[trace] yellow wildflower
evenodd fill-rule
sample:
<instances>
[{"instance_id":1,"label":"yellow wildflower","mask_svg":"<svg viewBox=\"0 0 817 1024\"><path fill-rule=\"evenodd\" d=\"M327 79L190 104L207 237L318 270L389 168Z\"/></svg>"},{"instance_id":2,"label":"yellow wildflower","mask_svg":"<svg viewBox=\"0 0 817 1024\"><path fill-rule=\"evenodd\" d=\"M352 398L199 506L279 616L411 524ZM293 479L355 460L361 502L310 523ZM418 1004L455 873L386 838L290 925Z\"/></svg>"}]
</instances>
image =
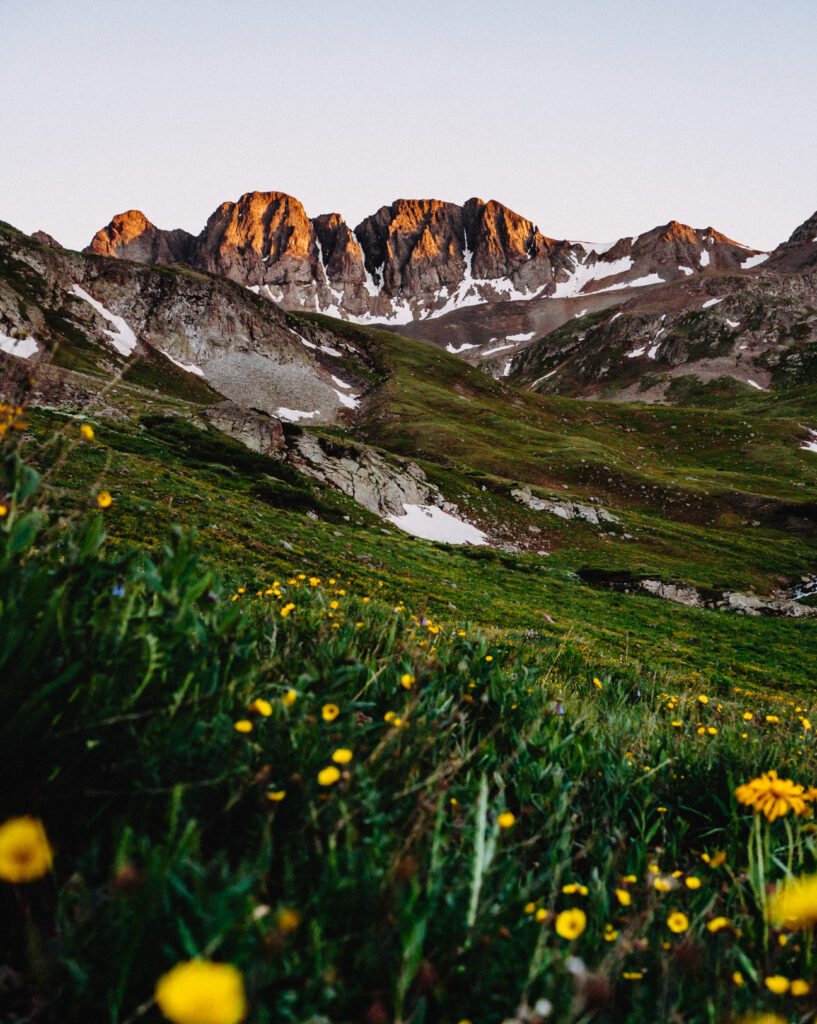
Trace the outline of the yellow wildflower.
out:
<instances>
[{"instance_id":1,"label":"yellow wildflower","mask_svg":"<svg viewBox=\"0 0 817 1024\"><path fill-rule=\"evenodd\" d=\"M573 908L562 912L556 917L555 927L557 934L561 937L567 940L572 940L580 936L586 928L586 915L580 908Z\"/></svg>"},{"instance_id":2,"label":"yellow wildflower","mask_svg":"<svg viewBox=\"0 0 817 1024\"><path fill-rule=\"evenodd\" d=\"M681 933L687 930L689 926L689 920L685 914L677 911L670 914L667 920L667 925L671 931L677 934Z\"/></svg>"},{"instance_id":3,"label":"yellow wildflower","mask_svg":"<svg viewBox=\"0 0 817 1024\"><path fill-rule=\"evenodd\" d=\"M261 698L257 698L249 705L249 710L254 711L264 717L269 717L272 713L272 706L269 701Z\"/></svg>"},{"instance_id":4,"label":"yellow wildflower","mask_svg":"<svg viewBox=\"0 0 817 1024\"><path fill-rule=\"evenodd\" d=\"M334 751L332 755L332 760L337 764L347 764L353 759L353 752L347 748L339 748Z\"/></svg>"},{"instance_id":5,"label":"yellow wildflower","mask_svg":"<svg viewBox=\"0 0 817 1024\"><path fill-rule=\"evenodd\" d=\"M337 705L332 703L328 703L323 705L321 713L324 721L331 722L337 718L339 714L339 709Z\"/></svg>"},{"instance_id":6,"label":"yellow wildflower","mask_svg":"<svg viewBox=\"0 0 817 1024\"><path fill-rule=\"evenodd\" d=\"M535 902L528 902L524 907L524 913L530 915L534 914L537 908Z\"/></svg>"},{"instance_id":7,"label":"yellow wildflower","mask_svg":"<svg viewBox=\"0 0 817 1024\"><path fill-rule=\"evenodd\" d=\"M410 689L414 686L415 682L415 677L410 673L405 673L401 675L400 682L402 687L406 689Z\"/></svg>"},{"instance_id":8,"label":"yellow wildflower","mask_svg":"<svg viewBox=\"0 0 817 1024\"><path fill-rule=\"evenodd\" d=\"M740 971L735 971L732 975L732 979L734 984L739 987L742 987L744 983L744 979Z\"/></svg>"},{"instance_id":9,"label":"yellow wildflower","mask_svg":"<svg viewBox=\"0 0 817 1024\"><path fill-rule=\"evenodd\" d=\"M337 782L340 777L339 769L336 766L332 765L321 770L318 774L318 783L322 786L329 786Z\"/></svg>"},{"instance_id":10,"label":"yellow wildflower","mask_svg":"<svg viewBox=\"0 0 817 1024\"><path fill-rule=\"evenodd\" d=\"M279 790L275 791L271 791L267 792L267 797L270 801L275 802L280 802L285 798L286 794L286 790Z\"/></svg>"},{"instance_id":11,"label":"yellow wildflower","mask_svg":"<svg viewBox=\"0 0 817 1024\"><path fill-rule=\"evenodd\" d=\"M621 906L627 907L631 905L631 896L628 891L621 889L616 889L615 894Z\"/></svg>"},{"instance_id":12,"label":"yellow wildflower","mask_svg":"<svg viewBox=\"0 0 817 1024\"><path fill-rule=\"evenodd\" d=\"M548 918L548 912L544 908L540 908L536 911L535 918L538 923L542 923Z\"/></svg>"},{"instance_id":13,"label":"yellow wildflower","mask_svg":"<svg viewBox=\"0 0 817 1024\"><path fill-rule=\"evenodd\" d=\"M765 978L764 981L767 988L775 994L782 994L788 991L790 984L788 979L781 975L774 975Z\"/></svg>"},{"instance_id":14,"label":"yellow wildflower","mask_svg":"<svg viewBox=\"0 0 817 1024\"><path fill-rule=\"evenodd\" d=\"M97 503L100 508L105 509L109 507L112 503L112 497L109 491L103 490L97 494Z\"/></svg>"},{"instance_id":15,"label":"yellow wildflower","mask_svg":"<svg viewBox=\"0 0 817 1024\"><path fill-rule=\"evenodd\" d=\"M772 770L762 773L761 777L739 786L735 792L736 799L742 804L752 807L755 813L763 813L770 822L792 810L798 815L806 812L806 804L803 798L804 787L795 783L791 780L778 778L777 771Z\"/></svg>"},{"instance_id":16,"label":"yellow wildflower","mask_svg":"<svg viewBox=\"0 0 817 1024\"><path fill-rule=\"evenodd\" d=\"M596 689L600 691L604 688L601 682L598 678L594 677L593 680L593 684L596 688Z\"/></svg>"},{"instance_id":17,"label":"yellow wildflower","mask_svg":"<svg viewBox=\"0 0 817 1024\"><path fill-rule=\"evenodd\" d=\"M252 721L245 719L234 722L234 727L237 732L246 734L252 731L253 726Z\"/></svg>"},{"instance_id":18,"label":"yellow wildflower","mask_svg":"<svg viewBox=\"0 0 817 1024\"><path fill-rule=\"evenodd\" d=\"M291 707L296 702L298 694L295 690L290 688L286 692L282 698L283 702L286 707Z\"/></svg>"},{"instance_id":19,"label":"yellow wildflower","mask_svg":"<svg viewBox=\"0 0 817 1024\"><path fill-rule=\"evenodd\" d=\"M287 617L295 608L295 603L288 603L281 607L280 612L281 617Z\"/></svg>"},{"instance_id":20,"label":"yellow wildflower","mask_svg":"<svg viewBox=\"0 0 817 1024\"><path fill-rule=\"evenodd\" d=\"M279 910L276 916L278 927L281 932L285 934L291 934L300 926L300 914L292 908L284 907Z\"/></svg>"},{"instance_id":21,"label":"yellow wildflower","mask_svg":"<svg viewBox=\"0 0 817 1024\"><path fill-rule=\"evenodd\" d=\"M706 926L711 933L716 933L730 926L728 919L722 916L718 916L709 921Z\"/></svg>"},{"instance_id":22,"label":"yellow wildflower","mask_svg":"<svg viewBox=\"0 0 817 1024\"><path fill-rule=\"evenodd\" d=\"M8 819L0 828L0 879L13 883L29 882L41 877L50 870L53 859L53 851L48 841L42 821L28 816Z\"/></svg>"},{"instance_id":23,"label":"yellow wildflower","mask_svg":"<svg viewBox=\"0 0 817 1024\"><path fill-rule=\"evenodd\" d=\"M506 811L499 814L497 821L500 828L505 829L512 827L516 820L515 816L511 811Z\"/></svg>"},{"instance_id":24,"label":"yellow wildflower","mask_svg":"<svg viewBox=\"0 0 817 1024\"><path fill-rule=\"evenodd\" d=\"M621 976L626 980L640 980L644 977L644 973L640 971L624 971Z\"/></svg>"},{"instance_id":25,"label":"yellow wildflower","mask_svg":"<svg viewBox=\"0 0 817 1024\"><path fill-rule=\"evenodd\" d=\"M685 879L685 884L688 889L695 890L701 887L701 883L700 879L694 876L690 876Z\"/></svg>"},{"instance_id":26,"label":"yellow wildflower","mask_svg":"<svg viewBox=\"0 0 817 1024\"><path fill-rule=\"evenodd\" d=\"M579 883L570 883L562 886L562 892L565 894L573 894L588 895L588 889L586 886Z\"/></svg>"},{"instance_id":27,"label":"yellow wildflower","mask_svg":"<svg viewBox=\"0 0 817 1024\"><path fill-rule=\"evenodd\" d=\"M773 925L793 930L808 927L817 923L817 875L803 876L781 884L775 891L768 902L768 918Z\"/></svg>"},{"instance_id":28,"label":"yellow wildflower","mask_svg":"<svg viewBox=\"0 0 817 1024\"><path fill-rule=\"evenodd\" d=\"M156 1002L164 1016L175 1024L238 1024L246 1017L247 1007L242 975L233 965L215 963L205 960L191 960L179 964L159 979L155 991Z\"/></svg>"},{"instance_id":29,"label":"yellow wildflower","mask_svg":"<svg viewBox=\"0 0 817 1024\"><path fill-rule=\"evenodd\" d=\"M808 994L810 990L810 984L803 979L796 979L791 982L790 991L793 996L803 996Z\"/></svg>"},{"instance_id":30,"label":"yellow wildflower","mask_svg":"<svg viewBox=\"0 0 817 1024\"><path fill-rule=\"evenodd\" d=\"M80 431L81 437L85 440L90 441L94 441L94 432L92 427L88 424L82 424L80 427Z\"/></svg>"},{"instance_id":31,"label":"yellow wildflower","mask_svg":"<svg viewBox=\"0 0 817 1024\"><path fill-rule=\"evenodd\" d=\"M701 704L705 705L709 703L709 697L705 695L701 694L703 695L699 695L697 699Z\"/></svg>"}]
</instances>

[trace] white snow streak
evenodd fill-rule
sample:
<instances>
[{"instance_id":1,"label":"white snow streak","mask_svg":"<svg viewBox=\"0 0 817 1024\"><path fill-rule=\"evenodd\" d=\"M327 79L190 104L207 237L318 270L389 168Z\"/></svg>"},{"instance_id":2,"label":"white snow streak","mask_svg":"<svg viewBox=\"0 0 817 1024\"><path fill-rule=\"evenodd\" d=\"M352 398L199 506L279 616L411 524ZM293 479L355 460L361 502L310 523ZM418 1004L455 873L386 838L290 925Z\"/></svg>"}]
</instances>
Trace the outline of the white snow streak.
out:
<instances>
[{"instance_id":1,"label":"white snow streak","mask_svg":"<svg viewBox=\"0 0 817 1024\"><path fill-rule=\"evenodd\" d=\"M405 515L392 515L385 518L392 523L409 534L428 540L452 544L462 544L483 545L487 544L487 536L473 525L452 515L433 505L404 504Z\"/></svg>"},{"instance_id":2,"label":"white snow streak","mask_svg":"<svg viewBox=\"0 0 817 1024\"><path fill-rule=\"evenodd\" d=\"M758 265L766 261L769 257L770 253L759 253L748 258L741 263L741 269L748 269Z\"/></svg>"},{"instance_id":3,"label":"white snow streak","mask_svg":"<svg viewBox=\"0 0 817 1024\"><path fill-rule=\"evenodd\" d=\"M294 410L284 407L276 409L275 414L278 418L287 420L292 422L296 422L301 419L306 419L311 418L320 414L320 410L315 410L311 412L307 412L298 410Z\"/></svg>"},{"instance_id":4,"label":"white snow streak","mask_svg":"<svg viewBox=\"0 0 817 1024\"><path fill-rule=\"evenodd\" d=\"M457 349L453 344L449 343L446 347L446 351L452 354L459 354L465 351L479 347L474 344L464 343Z\"/></svg>"},{"instance_id":5,"label":"white snow streak","mask_svg":"<svg viewBox=\"0 0 817 1024\"><path fill-rule=\"evenodd\" d=\"M701 308L704 309L710 308L722 302L724 300L721 298L713 298L704 303Z\"/></svg>"},{"instance_id":6,"label":"white snow streak","mask_svg":"<svg viewBox=\"0 0 817 1024\"><path fill-rule=\"evenodd\" d=\"M760 391L765 391L767 390L753 380L749 379L747 383L754 388Z\"/></svg>"},{"instance_id":7,"label":"white snow streak","mask_svg":"<svg viewBox=\"0 0 817 1024\"><path fill-rule=\"evenodd\" d=\"M101 315L111 323L114 328L113 331L104 330L103 332L109 337L115 349L124 356L130 356L136 345L137 340L134 332L122 317L113 314L75 283L68 292L88 303Z\"/></svg>"},{"instance_id":8,"label":"white snow streak","mask_svg":"<svg viewBox=\"0 0 817 1024\"><path fill-rule=\"evenodd\" d=\"M354 409L358 407L360 401L354 396L347 395L336 389L332 389L338 398L342 405L348 408Z\"/></svg>"},{"instance_id":9,"label":"white snow streak","mask_svg":"<svg viewBox=\"0 0 817 1024\"><path fill-rule=\"evenodd\" d=\"M160 350L165 357L169 359L174 364L186 372L194 374L199 376L204 377L204 373L202 369L196 365L192 364L186 364L175 358L168 353Z\"/></svg>"},{"instance_id":10,"label":"white snow streak","mask_svg":"<svg viewBox=\"0 0 817 1024\"><path fill-rule=\"evenodd\" d=\"M0 350L17 357L27 359L36 353L38 349L38 345L35 339L30 335L25 338L13 338L4 334L0 334Z\"/></svg>"}]
</instances>

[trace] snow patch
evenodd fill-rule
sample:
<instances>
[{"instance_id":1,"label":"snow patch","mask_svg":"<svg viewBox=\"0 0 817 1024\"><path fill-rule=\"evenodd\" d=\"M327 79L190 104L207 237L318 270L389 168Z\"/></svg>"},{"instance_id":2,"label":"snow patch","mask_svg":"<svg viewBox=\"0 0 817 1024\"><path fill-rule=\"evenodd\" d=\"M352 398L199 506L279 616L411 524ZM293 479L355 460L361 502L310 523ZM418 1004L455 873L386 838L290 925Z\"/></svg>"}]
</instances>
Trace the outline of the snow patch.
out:
<instances>
[{"instance_id":1,"label":"snow patch","mask_svg":"<svg viewBox=\"0 0 817 1024\"><path fill-rule=\"evenodd\" d=\"M754 381L748 378L747 383L754 388L760 391L768 391L760 385Z\"/></svg>"},{"instance_id":2,"label":"snow patch","mask_svg":"<svg viewBox=\"0 0 817 1024\"><path fill-rule=\"evenodd\" d=\"M354 396L347 395L336 389L332 389L338 398L342 405L348 408L354 409L358 407L360 401Z\"/></svg>"},{"instance_id":3,"label":"snow patch","mask_svg":"<svg viewBox=\"0 0 817 1024\"><path fill-rule=\"evenodd\" d=\"M639 357L645 354L646 350L646 345L625 354L627 358L634 358Z\"/></svg>"},{"instance_id":4,"label":"snow patch","mask_svg":"<svg viewBox=\"0 0 817 1024\"><path fill-rule=\"evenodd\" d=\"M130 356L136 346L137 340L134 332L122 317L113 314L75 283L68 292L88 303L114 327L113 331L104 330L103 332L109 337L115 349L124 356Z\"/></svg>"},{"instance_id":5,"label":"snow patch","mask_svg":"<svg viewBox=\"0 0 817 1024\"><path fill-rule=\"evenodd\" d=\"M708 250L702 250L700 254L699 262L701 267L703 268L710 265L710 254Z\"/></svg>"},{"instance_id":6,"label":"snow patch","mask_svg":"<svg viewBox=\"0 0 817 1024\"><path fill-rule=\"evenodd\" d=\"M693 275L694 272L693 269L685 266L679 265L678 270L688 276Z\"/></svg>"},{"instance_id":7,"label":"snow patch","mask_svg":"<svg viewBox=\"0 0 817 1024\"><path fill-rule=\"evenodd\" d=\"M770 253L759 253L748 258L741 263L741 269L749 269L766 261L769 257Z\"/></svg>"},{"instance_id":8,"label":"snow patch","mask_svg":"<svg viewBox=\"0 0 817 1024\"><path fill-rule=\"evenodd\" d=\"M473 525L452 515L433 505L416 505L403 503L405 514L401 516L393 515L386 517L388 521L408 533L427 540L453 544L486 545L488 536Z\"/></svg>"},{"instance_id":9,"label":"snow patch","mask_svg":"<svg viewBox=\"0 0 817 1024\"><path fill-rule=\"evenodd\" d=\"M550 378L558 372L558 367L541 377L535 381L530 385L530 390L532 390L540 383L545 380Z\"/></svg>"},{"instance_id":10,"label":"snow patch","mask_svg":"<svg viewBox=\"0 0 817 1024\"><path fill-rule=\"evenodd\" d=\"M809 431L812 439L803 443L800 447L803 450L817 453L817 430L810 429Z\"/></svg>"},{"instance_id":11,"label":"snow patch","mask_svg":"<svg viewBox=\"0 0 817 1024\"><path fill-rule=\"evenodd\" d=\"M704 309L710 308L722 302L724 300L721 298L713 298L704 303L701 308Z\"/></svg>"},{"instance_id":12,"label":"snow patch","mask_svg":"<svg viewBox=\"0 0 817 1024\"><path fill-rule=\"evenodd\" d=\"M204 373L202 369L196 365L192 364L186 364L175 358L168 353L160 349L163 355L174 364L186 372L194 374L204 378Z\"/></svg>"},{"instance_id":13,"label":"snow patch","mask_svg":"<svg viewBox=\"0 0 817 1024\"><path fill-rule=\"evenodd\" d=\"M482 356L488 356L512 347L516 344L512 341L511 343L498 346L486 351L480 354Z\"/></svg>"},{"instance_id":14,"label":"snow patch","mask_svg":"<svg viewBox=\"0 0 817 1024\"><path fill-rule=\"evenodd\" d=\"M352 386L348 383L344 382L334 375L330 375L333 382L343 389L349 390Z\"/></svg>"},{"instance_id":15,"label":"snow patch","mask_svg":"<svg viewBox=\"0 0 817 1024\"><path fill-rule=\"evenodd\" d=\"M293 422L297 422L298 420L311 418L320 414L320 410L316 410L309 412L294 410L284 407L280 407L275 410L275 414L278 418Z\"/></svg>"},{"instance_id":16,"label":"snow patch","mask_svg":"<svg viewBox=\"0 0 817 1024\"><path fill-rule=\"evenodd\" d=\"M740 322L736 321L733 321L727 317L725 323L731 328L734 329L740 327Z\"/></svg>"},{"instance_id":17,"label":"snow patch","mask_svg":"<svg viewBox=\"0 0 817 1024\"><path fill-rule=\"evenodd\" d=\"M0 350L17 357L28 359L38 351L38 344L34 338L30 335L24 338L13 338L4 334L0 334Z\"/></svg>"},{"instance_id":18,"label":"snow patch","mask_svg":"<svg viewBox=\"0 0 817 1024\"><path fill-rule=\"evenodd\" d=\"M508 360L504 368L501 377L506 377L510 374L512 363L512 359L508 359Z\"/></svg>"},{"instance_id":19,"label":"snow patch","mask_svg":"<svg viewBox=\"0 0 817 1024\"><path fill-rule=\"evenodd\" d=\"M515 335L506 335L506 341L511 342L521 342L528 341L534 338L536 332L534 331L528 333L522 333Z\"/></svg>"},{"instance_id":20,"label":"snow patch","mask_svg":"<svg viewBox=\"0 0 817 1024\"><path fill-rule=\"evenodd\" d=\"M474 344L464 343L457 349L453 344L450 343L446 345L446 351L452 354L456 354L457 355L467 350L477 348L478 346Z\"/></svg>"}]
</instances>

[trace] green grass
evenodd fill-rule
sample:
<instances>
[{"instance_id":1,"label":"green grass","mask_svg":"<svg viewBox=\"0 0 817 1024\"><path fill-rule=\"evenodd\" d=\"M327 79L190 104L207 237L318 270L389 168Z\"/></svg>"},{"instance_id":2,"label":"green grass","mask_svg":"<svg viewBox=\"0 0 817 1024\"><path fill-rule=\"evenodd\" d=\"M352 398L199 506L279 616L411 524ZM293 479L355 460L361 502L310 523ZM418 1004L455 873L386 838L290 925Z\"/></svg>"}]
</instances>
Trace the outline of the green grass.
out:
<instances>
[{"instance_id":1,"label":"green grass","mask_svg":"<svg viewBox=\"0 0 817 1024\"><path fill-rule=\"evenodd\" d=\"M371 578L362 589L347 560L329 577L316 565L285 576L257 569L251 586L227 589L199 558L196 542L177 530L154 553L103 543L103 517L92 511L56 517L51 488L13 458L7 461L9 509L0 526L0 700L0 769L13 783L0 794L0 820L26 813L42 819L56 854L51 876L15 888L0 882L0 952L15 981L0 994L0 1014L24 1017L34 1009L62 1022L160 1020L150 1001L157 978L178 962L201 955L236 964L248 990L252 1021L496 1021L548 999L557 1021L594 1019L632 1024L676 1018L695 1024L762 1007L801 1014L806 1002L767 991L765 976L810 977L810 942L796 935L785 947L762 923L760 865L748 856L752 815L735 802L734 787L770 767L808 782L816 766L812 733L802 726L811 704L782 692L758 694L713 681L702 656L684 679L632 661L604 661L573 633L510 637L414 615L390 589L392 580ZM769 881L816 867L814 827L790 816L772 826L762 866ZM573 941L561 937L558 913L581 908L586 927ZM352 753L333 784L322 785L318 776L339 748ZM489 571L497 554L472 551L470 568ZM689 928L676 935L666 925L671 912L685 913ZM522 559L503 565L504 576L530 576ZM716 933L706 926L722 915L730 924ZM137 436L147 452L157 441Z\"/></svg>"}]
</instances>

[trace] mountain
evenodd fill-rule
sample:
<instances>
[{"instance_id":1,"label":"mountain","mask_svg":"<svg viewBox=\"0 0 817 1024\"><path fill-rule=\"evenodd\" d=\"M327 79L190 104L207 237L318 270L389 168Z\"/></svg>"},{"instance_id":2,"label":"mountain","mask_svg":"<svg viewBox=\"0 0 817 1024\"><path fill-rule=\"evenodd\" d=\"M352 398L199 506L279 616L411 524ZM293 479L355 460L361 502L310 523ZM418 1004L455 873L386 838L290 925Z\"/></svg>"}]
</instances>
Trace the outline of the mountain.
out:
<instances>
[{"instance_id":1,"label":"mountain","mask_svg":"<svg viewBox=\"0 0 817 1024\"><path fill-rule=\"evenodd\" d=\"M709 271L736 269L760 254L709 228L696 230L676 222L603 246L546 237L535 224L499 203L471 198L463 206L436 200L398 200L366 218L352 230L337 212L309 219L300 201L281 192L252 192L218 207L199 236L156 228L139 210L121 214L95 235L86 252L154 264L182 264L224 276L289 309L309 309L358 322L413 327L414 336L438 344L451 345L461 332L450 332L451 320L464 310L487 303L531 302L600 295L677 280ZM489 315L486 321L490 342L507 336Z\"/></svg>"}]
</instances>

